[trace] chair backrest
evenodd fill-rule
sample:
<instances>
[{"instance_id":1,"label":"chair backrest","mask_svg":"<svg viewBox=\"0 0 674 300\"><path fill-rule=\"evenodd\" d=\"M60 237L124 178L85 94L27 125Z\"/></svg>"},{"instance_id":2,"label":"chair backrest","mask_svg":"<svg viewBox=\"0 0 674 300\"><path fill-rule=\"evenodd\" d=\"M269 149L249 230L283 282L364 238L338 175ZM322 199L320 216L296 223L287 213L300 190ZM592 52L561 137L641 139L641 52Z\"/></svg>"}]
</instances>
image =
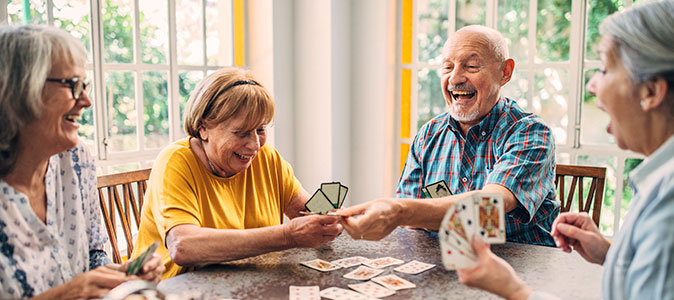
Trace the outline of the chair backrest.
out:
<instances>
[{"instance_id":1,"label":"chair backrest","mask_svg":"<svg viewBox=\"0 0 674 300\"><path fill-rule=\"evenodd\" d=\"M558 164L556 167L556 177L555 181L558 191L558 195L561 202L561 211L564 212L570 211L576 189L577 191L578 211L586 212L590 213L591 206L593 205L591 214L593 220L597 226L599 226L606 174L606 168L602 167L577 166L571 165L562 165ZM590 188L584 200L584 179L591 179ZM571 182L567 193L565 193L565 184L567 175L571 177Z\"/></svg>"},{"instance_id":2,"label":"chair backrest","mask_svg":"<svg viewBox=\"0 0 674 300\"><path fill-rule=\"evenodd\" d=\"M117 224L115 214L116 210L127 244L127 257L130 257L133 250L132 225L132 221L135 221L136 231L140 223L141 210L143 203L143 198L146 188L146 182L149 178L151 168L140 170L100 176L98 178L98 190L101 209L108 234L113 254L113 262L118 263L122 263L122 256L119 252L117 236ZM134 194L134 182L136 185L136 197ZM122 196L120 198L119 190L121 186Z\"/></svg>"}]
</instances>

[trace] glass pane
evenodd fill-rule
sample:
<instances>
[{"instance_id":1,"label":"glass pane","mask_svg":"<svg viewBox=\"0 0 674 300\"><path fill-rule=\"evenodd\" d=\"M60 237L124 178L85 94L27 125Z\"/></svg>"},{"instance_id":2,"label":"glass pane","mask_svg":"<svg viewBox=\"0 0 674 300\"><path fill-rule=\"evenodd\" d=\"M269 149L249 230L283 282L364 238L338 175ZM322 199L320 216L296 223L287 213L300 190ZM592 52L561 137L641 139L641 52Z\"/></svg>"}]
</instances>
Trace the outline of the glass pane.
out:
<instances>
[{"instance_id":1,"label":"glass pane","mask_svg":"<svg viewBox=\"0 0 674 300\"><path fill-rule=\"evenodd\" d=\"M571 163L571 155L568 153L556 152L555 160L556 164L567 164L567 165Z\"/></svg>"},{"instance_id":2,"label":"glass pane","mask_svg":"<svg viewBox=\"0 0 674 300\"><path fill-rule=\"evenodd\" d=\"M578 165L594 166L601 167L606 167L606 178L603 202L600 219L600 232L605 235L611 236L614 235L614 216L616 180L616 161L615 157L609 156L579 155L577 158ZM584 191L589 190L589 182L588 185L584 187Z\"/></svg>"},{"instance_id":3,"label":"glass pane","mask_svg":"<svg viewBox=\"0 0 674 300\"><path fill-rule=\"evenodd\" d=\"M167 72L143 72L142 77L144 112L144 130L145 140L144 144L145 148L161 148L168 144L169 140L168 93Z\"/></svg>"},{"instance_id":4,"label":"glass pane","mask_svg":"<svg viewBox=\"0 0 674 300\"><path fill-rule=\"evenodd\" d=\"M106 75L106 102L108 106L109 119L108 122L108 132L110 140L108 142L108 150L111 152L116 152L134 150L138 149L136 128L137 120L137 115L134 84L135 80L135 74L131 72L108 72Z\"/></svg>"},{"instance_id":5,"label":"glass pane","mask_svg":"<svg viewBox=\"0 0 674 300\"><path fill-rule=\"evenodd\" d=\"M571 1L563 0L538 0L537 31L537 49L536 62L549 61L567 61L569 58L571 19Z\"/></svg>"},{"instance_id":6,"label":"glass pane","mask_svg":"<svg viewBox=\"0 0 674 300\"><path fill-rule=\"evenodd\" d=\"M632 201L634 195L631 187L629 183L629 176L632 171L643 161L643 159L629 158L624 160L623 182L623 186L621 208L621 224L625 216Z\"/></svg>"},{"instance_id":7,"label":"glass pane","mask_svg":"<svg viewBox=\"0 0 674 300\"><path fill-rule=\"evenodd\" d=\"M92 59L90 53L90 35L89 31L90 25L89 10L89 2L86 0L53 0L54 10L53 9L54 20L54 25L63 29L82 41L88 53L88 60L91 64Z\"/></svg>"},{"instance_id":8,"label":"glass pane","mask_svg":"<svg viewBox=\"0 0 674 300\"><path fill-rule=\"evenodd\" d=\"M485 25L486 13L486 4L485 0L459 0L456 4L456 28L457 30L465 26L470 25Z\"/></svg>"},{"instance_id":9,"label":"glass pane","mask_svg":"<svg viewBox=\"0 0 674 300\"><path fill-rule=\"evenodd\" d=\"M140 169L140 163L135 162L137 163L130 163L115 165L108 167L108 173L106 174L111 174L125 172L132 171Z\"/></svg>"},{"instance_id":10,"label":"glass pane","mask_svg":"<svg viewBox=\"0 0 674 300\"><path fill-rule=\"evenodd\" d=\"M83 110L81 119L79 121L80 126L78 130L78 134L81 139L83 139L88 149L92 154L93 156L97 156L96 139L95 131L94 114L94 110L97 109L94 105L95 105L95 89L97 88L94 84L93 80L91 82L92 86L87 96L91 99L92 107ZM93 79L93 70L86 70L87 76L89 80Z\"/></svg>"},{"instance_id":11,"label":"glass pane","mask_svg":"<svg viewBox=\"0 0 674 300\"><path fill-rule=\"evenodd\" d=\"M179 64L186 65L203 65L203 52L202 17L202 8L201 1L197 0L177 0L176 5L179 9L176 10L177 47L177 60Z\"/></svg>"},{"instance_id":12,"label":"glass pane","mask_svg":"<svg viewBox=\"0 0 674 300\"><path fill-rule=\"evenodd\" d=\"M418 86L417 111L418 117L417 128L419 128L434 117L448 110L447 109L446 103L443 97L440 83L440 79L436 69L421 69L418 73Z\"/></svg>"},{"instance_id":13,"label":"glass pane","mask_svg":"<svg viewBox=\"0 0 674 300\"><path fill-rule=\"evenodd\" d=\"M189 98L191 93L199 82L203 79L204 75L202 71L191 71L187 72L183 72L179 73L179 92L180 96L179 101L180 111L180 115L181 125L184 118L183 114L184 112L184 108L186 103Z\"/></svg>"},{"instance_id":14,"label":"glass pane","mask_svg":"<svg viewBox=\"0 0 674 300\"><path fill-rule=\"evenodd\" d=\"M513 75L510 81L506 85L502 87L501 95L517 102L519 106L526 110L529 104L527 97L528 87L528 71L516 71Z\"/></svg>"},{"instance_id":15,"label":"glass pane","mask_svg":"<svg viewBox=\"0 0 674 300\"><path fill-rule=\"evenodd\" d=\"M133 4L131 0L105 0L102 6L103 31L104 53L104 58L105 62L114 63L133 63Z\"/></svg>"},{"instance_id":16,"label":"glass pane","mask_svg":"<svg viewBox=\"0 0 674 300\"><path fill-rule=\"evenodd\" d=\"M232 0L206 0L206 19L207 51L208 65L221 66L233 66L233 62L232 5Z\"/></svg>"},{"instance_id":17,"label":"glass pane","mask_svg":"<svg viewBox=\"0 0 674 300\"><path fill-rule=\"evenodd\" d=\"M546 68L535 72L535 91L531 103L527 106L526 110L534 113L541 117L549 125L553 132L556 144L567 144L567 128L569 120L568 115L568 71L564 69L550 68Z\"/></svg>"},{"instance_id":18,"label":"glass pane","mask_svg":"<svg viewBox=\"0 0 674 300\"><path fill-rule=\"evenodd\" d=\"M417 33L419 57L419 62L428 62L432 64L438 64L441 60L441 53L443 45L447 38L448 28L448 1L430 0L421 0L416 3L419 21L417 27Z\"/></svg>"},{"instance_id":19,"label":"glass pane","mask_svg":"<svg viewBox=\"0 0 674 300\"><path fill-rule=\"evenodd\" d=\"M8 23L14 25L31 24L47 24L46 1L40 1L34 0L26 1L24 0L20 1L16 0L12 1L11 0L7 2Z\"/></svg>"},{"instance_id":20,"label":"glass pane","mask_svg":"<svg viewBox=\"0 0 674 300\"><path fill-rule=\"evenodd\" d=\"M166 1L151 1L145 0L139 2L139 11L141 60L143 63L154 64L163 64L167 63L168 44L168 5Z\"/></svg>"},{"instance_id":21,"label":"glass pane","mask_svg":"<svg viewBox=\"0 0 674 300\"><path fill-rule=\"evenodd\" d=\"M598 45L601 38L599 31L599 24L609 15L625 7L624 1L620 0L588 0L587 5L588 9L587 28L587 37L586 60L599 60L598 51Z\"/></svg>"},{"instance_id":22,"label":"glass pane","mask_svg":"<svg viewBox=\"0 0 674 300\"><path fill-rule=\"evenodd\" d=\"M528 38L529 0L502 0L498 2L498 29L504 36L508 44L510 57L514 58L516 63L522 62L526 62L528 57L528 47L529 43Z\"/></svg>"},{"instance_id":23,"label":"glass pane","mask_svg":"<svg viewBox=\"0 0 674 300\"><path fill-rule=\"evenodd\" d=\"M597 106L597 97L587 92L586 87L591 77L598 69L586 69L584 73L583 101L581 119L581 143L586 144L615 144L615 140L613 136L606 131L608 125L610 120L609 115L605 112L601 111Z\"/></svg>"}]
</instances>

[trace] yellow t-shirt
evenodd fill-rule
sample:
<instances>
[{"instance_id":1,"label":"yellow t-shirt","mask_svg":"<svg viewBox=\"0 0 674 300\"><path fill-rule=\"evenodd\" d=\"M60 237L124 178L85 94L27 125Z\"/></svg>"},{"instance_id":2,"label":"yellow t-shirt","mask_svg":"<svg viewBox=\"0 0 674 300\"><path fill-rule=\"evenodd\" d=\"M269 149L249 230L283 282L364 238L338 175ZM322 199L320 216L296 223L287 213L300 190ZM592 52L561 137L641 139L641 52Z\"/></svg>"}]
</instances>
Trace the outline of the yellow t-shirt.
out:
<instances>
[{"instance_id":1,"label":"yellow t-shirt","mask_svg":"<svg viewBox=\"0 0 674 300\"><path fill-rule=\"evenodd\" d=\"M166 233L177 224L193 224L201 227L221 229L245 229L265 227L280 224L285 208L292 198L300 192L301 185L295 177L291 167L272 146L264 145L253 160L249 168L228 178L224 178L213 175L198 159L190 147L189 138L184 138L163 149L156 159L148 182L137 241L132 254L133 259L155 241L162 241L156 252L161 255L166 270L162 279L169 278L184 272L189 271L173 262L165 246Z\"/></svg>"}]
</instances>

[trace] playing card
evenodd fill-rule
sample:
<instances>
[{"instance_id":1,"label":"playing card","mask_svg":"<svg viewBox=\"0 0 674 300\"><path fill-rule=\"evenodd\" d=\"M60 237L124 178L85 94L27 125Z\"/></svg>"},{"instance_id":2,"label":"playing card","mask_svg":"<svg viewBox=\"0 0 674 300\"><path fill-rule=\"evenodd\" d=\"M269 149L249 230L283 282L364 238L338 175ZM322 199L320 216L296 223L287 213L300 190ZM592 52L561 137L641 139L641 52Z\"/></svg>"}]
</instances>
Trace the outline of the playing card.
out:
<instances>
[{"instance_id":1,"label":"playing card","mask_svg":"<svg viewBox=\"0 0 674 300\"><path fill-rule=\"evenodd\" d=\"M320 296L328 299L337 300L363 300L370 299L369 297L350 290L340 288L336 287L331 287L320 291Z\"/></svg>"},{"instance_id":2,"label":"playing card","mask_svg":"<svg viewBox=\"0 0 674 300\"><path fill-rule=\"evenodd\" d=\"M426 187L422 187L422 189L421 189L423 193L425 198L431 198L431 197Z\"/></svg>"},{"instance_id":3,"label":"playing card","mask_svg":"<svg viewBox=\"0 0 674 300\"><path fill-rule=\"evenodd\" d=\"M426 191L430 196L432 198L438 198L452 195L447 185L444 180L443 180L436 182L426 186L425 185Z\"/></svg>"},{"instance_id":4,"label":"playing card","mask_svg":"<svg viewBox=\"0 0 674 300\"><path fill-rule=\"evenodd\" d=\"M376 282L389 289L396 290L414 288L417 286L412 283L404 279L392 274L388 275L377 277L372 279L372 281Z\"/></svg>"},{"instance_id":5,"label":"playing card","mask_svg":"<svg viewBox=\"0 0 674 300\"><path fill-rule=\"evenodd\" d=\"M461 250L461 252L470 253L472 257L473 252L471 244L467 240L470 228L465 228L463 220L461 220L461 210L467 207L472 207L472 205L466 205L467 200L472 201L472 197L468 197L457 202L448 209L439 230L439 236L442 237L441 242L443 240L451 245L457 250Z\"/></svg>"},{"instance_id":6,"label":"playing card","mask_svg":"<svg viewBox=\"0 0 674 300\"><path fill-rule=\"evenodd\" d=\"M331 210L336 209L324 193L319 189L312 196L306 203L305 206L308 211L313 212L324 214Z\"/></svg>"},{"instance_id":7,"label":"playing card","mask_svg":"<svg viewBox=\"0 0 674 300\"><path fill-rule=\"evenodd\" d=\"M292 284L289 288L289 300L320 300L319 290L319 286L292 286Z\"/></svg>"},{"instance_id":8,"label":"playing card","mask_svg":"<svg viewBox=\"0 0 674 300\"><path fill-rule=\"evenodd\" d=\"M315 259L309 261L301 262L301 264L314 269L325 272L330 271L331 271L342 268L340 266L330 263L330 262L319 259Z\"/></svg>"},{"instance_id":9,"label":"playing card","mask_svg":"<svg viewBox=\"0 0 674 300\"><path fill-rule=\"evenodd\" d=\"M493 193L479 193L473 196L476 200L477 205L475 209L478 221L475 233L479 235L485 243L505 243L505 222L504 205L502 195Z\"/></svg>"},{"instance_id":10,"label":"playing card","mask_svg":"<svg viewBox=\"0 0 674 300\"><path fill-rule=\"evenodd\" d=\"M477 262L471 246L457 234L453 231L461 228L462 224L458 219L458 213L456 209L457 205L452 205L447 211L444 217L438 232L443 264L446 269L450 270L454 270L458 268L463 268L475 266Z\"/></svg>"},{"instance_id":11,"label":"playing card","mask_svg":"<svg viewBox=\"0 0 674 300\"><path fill-rule=\"evenodd\" d=\"M340 184L340 188L339 201L338 207L341 208L343 204L345 199L348 192L348 187L345 186Z\"/></svg>"},{"instance_id":12,"label":"playing card","mask_svg":"<svg viewBox=\"0 0 674 300\"><path fill-rule=\"evenodd\" d=\"M453 222L450 224L456 228L455 232L464 240L470 242L474 233L475 233L477 225L476 224L476 201L475 197L470 197L465 197L455 202L454 206L457 214L451 221Z\"/></svg>"},{"instance_id":13,"label":"playing card","mask_svg":"<svg viewBox=\"0 0 674 300\"><path fill-rule=\"evenodd\" d=\"M395 268L394 270L400 272L410 274L418 274L422 272L430 269L434 267L436 265L432 264L429 264L417 261L418 260L414 260L410 262Z\"/></svg>"},{"instance_id":14,"label":"playing card","mask_svg":"<svg viewBox=\"0 0 674 300\"><path fill-rule=\"evenodd\" d=\"M330 262L332 263L342 267L345 268L362 264L363 262L367 262L370 260L366 258L361 256L353 256L355 257L350 257L337 260Z\"/></svg>"},{"instance_id":15,"label":"playing card","mask_svg":"<svg viewBox=\"0 0 674 300\"><path fill-rule=\"evenodd\" d=\"M476 258L471 258L461 251L456 249L448 243L441 241L440 245L442 257L443 265L447 270L453 270L467 268L471 268L476 266L478 262Z\"/></svg>"},{"instance_id":16,"label":"playing card","mask_svg":"<svg viewBox=\"0 0 674 300\"><path fill-rule=\"evenodd\" d=\"M381 258L373 259L367 262L363 262L362 264L369 267L377 269L380 268L384 268L392 265L396 265L404 263L404 262L405 261L390 257L385 257Z\"/></svg>"},{"instance_id":17,"label":"playing card","mask_svg":"<svg viewBox=\"0 0 674 300\"><path fill-rule=\"evenodd\" d=\"M372 282L362 282L364 283L350 284L348 285L350 288L362 294L372 297L379 298L389 296L395 294L396 291L385 288L380 285L376 284Z\"/></svg>"},{"instance_id":18,"label":"playing card","mask_svg":"<svg viewBox=\"0 0 674 300\"><path fill-rule=\"evenodd\" d=\"M137 275L142 273L142 268L145 263L150 260L152 256L158 247L160 242L156 241L148 247L144 252L130 262L129 262L126 273L128 275Z\"/></svg>"},{"instance_id":19,"label":"playing card","mask_svg":"<svg viewBox=\"0 0 674 300\"><path fill-rule=\"evenodd\" d=\"M344 275L343 277L350 279L362 280L366 280L376 276L385 271L380 269L375 269L364 266L359 266L359 267L352 271Z\"/></svg>"},{"instance_id":20,"label":"playing card","mask_svg":"<svg viewBox=\"0 0 674 300\"><path fill-rule=\"evenodd\" d=\"M320 188L321 190L331 203L333 207L333 209L339 208L339 204L340 194L341 184L338 182L333 182L329 183L322 183Z\"/></svg>"}]
</instances>

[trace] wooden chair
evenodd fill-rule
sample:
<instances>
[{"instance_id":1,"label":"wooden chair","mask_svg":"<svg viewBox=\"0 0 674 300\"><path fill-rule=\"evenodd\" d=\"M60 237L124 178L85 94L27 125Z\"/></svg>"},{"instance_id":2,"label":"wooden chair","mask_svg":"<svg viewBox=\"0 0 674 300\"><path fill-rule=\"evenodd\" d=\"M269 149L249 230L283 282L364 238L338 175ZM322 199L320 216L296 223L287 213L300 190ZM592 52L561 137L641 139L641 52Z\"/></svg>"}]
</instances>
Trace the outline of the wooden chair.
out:
<instances>
[{"instance_id":1,"label":"wooden chair","mask_svg":"<svg viewBox=\"0 0 674 300\"><path fill-rule=\"evenodd\" d=\"M98 176L98 190L101 209L108 234L113 254L113 262L118 263L122 263L122 256L119 252L117 236L117 224L115 214L116 210L123 230L127 245L127 257L130 257L133 250L132 225L132 221L135 221L137 231L140 221L140 215L143 202L143 198L146 188L146 182L149 178L151 168L102 176ZM134 196L133 182L136 184L137 197ZM119 196L119 187L121 186L123 197Z\"/></svg>"},{"instance_id":2,"label":"wooden chair","mask_svg":"<svg viewBox=\"0 0 674 300\"><path fill-rule=\"evenodd\" d=\"M558 164L556 167L556 178L555 183L558 190L558 195L561 202L561 211L564 212L570 211L576 189L577 187L578 210L584 212L590 213L590 209L593 203L594 203L591 215L593 220L597 226L599 226L606 174L606 168L602 167L577 166L571 165L562 165ZM591 181L588 193L584 200L584 178L591 178ZM565 194L565 183L567 175L572 177L571 184L567 194Z\"/></svg>"}]
</instances>

